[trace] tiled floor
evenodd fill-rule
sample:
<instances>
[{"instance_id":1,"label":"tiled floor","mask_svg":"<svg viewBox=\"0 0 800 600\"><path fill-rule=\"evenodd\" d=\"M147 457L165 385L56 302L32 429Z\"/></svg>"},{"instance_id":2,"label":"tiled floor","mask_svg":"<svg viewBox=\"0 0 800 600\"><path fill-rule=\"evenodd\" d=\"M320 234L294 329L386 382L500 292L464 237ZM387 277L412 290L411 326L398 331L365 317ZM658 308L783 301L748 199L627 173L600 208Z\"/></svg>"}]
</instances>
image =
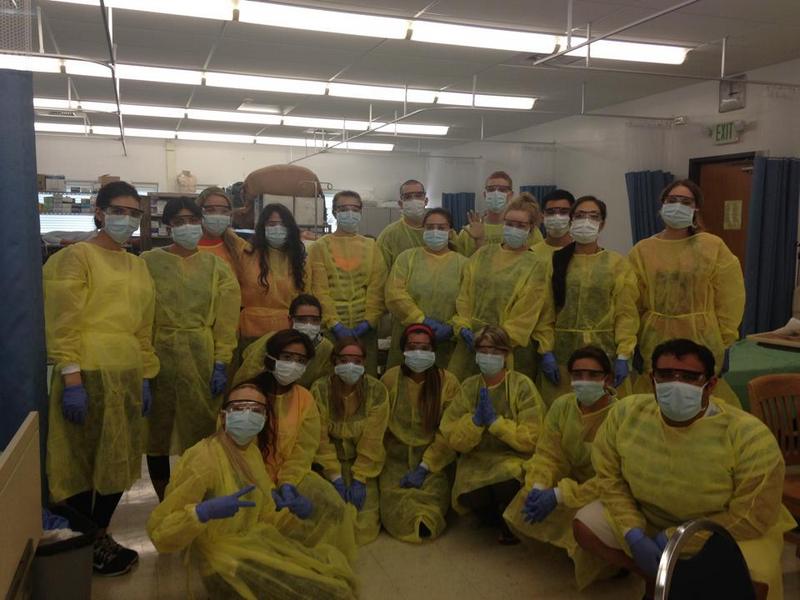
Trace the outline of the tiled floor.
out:
<instances>
[{"instance_id":1,"label":"tiled floor","mask_svg":"<svg viewBox=\"0 0 800 600\"><path fill-rule=\"evenodd\" d=\"M477 528L471 519L456 519L442 538L430 544L415 546L396 541L384 533L373 543L361 549L357 565L363 600L464 600L513 598L557 600L572 598L628 600L640 600L643 588L634 576L597 583L581 594L575 589L571 563L564 553L545 544L529 544L509 547L498 545L491 530ZM187 580L198 599L207 598L197 577L190 577L177 555L158 555L145 533L145 521L157 501L148 480L142 478L133 489L126 493L112 523L111 530L120 543L135 548L140 554L140 563L130 575L114 578L94 578L93 593L94 600L170 600L187 598ZM785 599L800 598L800 559L795 559L793 546L787 545L783 555Z\"/></svg>"}]
</instances>

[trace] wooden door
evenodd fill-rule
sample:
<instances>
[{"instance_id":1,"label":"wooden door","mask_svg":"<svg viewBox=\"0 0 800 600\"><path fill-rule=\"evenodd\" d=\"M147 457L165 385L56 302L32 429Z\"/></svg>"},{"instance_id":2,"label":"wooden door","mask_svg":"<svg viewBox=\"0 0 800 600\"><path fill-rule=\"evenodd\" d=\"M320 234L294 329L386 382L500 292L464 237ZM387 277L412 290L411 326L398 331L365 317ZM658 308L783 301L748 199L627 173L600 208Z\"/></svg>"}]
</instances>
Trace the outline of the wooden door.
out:
<instances>
[{"instance_id":1,"label":"wooden door","mask_svg":"<svg viewBox=\"0 0 800 600\"><path fill-rule=\"evenodd\" d=\"M713 162L700 165L698 182L704 193L704 203L700 213L705 230L722 238L731 250L739 259L743 270L745 265L747 236L748 213L752 182L752 171L753 161L750 159L731 162Z\"/></svg>"}]
</instances>

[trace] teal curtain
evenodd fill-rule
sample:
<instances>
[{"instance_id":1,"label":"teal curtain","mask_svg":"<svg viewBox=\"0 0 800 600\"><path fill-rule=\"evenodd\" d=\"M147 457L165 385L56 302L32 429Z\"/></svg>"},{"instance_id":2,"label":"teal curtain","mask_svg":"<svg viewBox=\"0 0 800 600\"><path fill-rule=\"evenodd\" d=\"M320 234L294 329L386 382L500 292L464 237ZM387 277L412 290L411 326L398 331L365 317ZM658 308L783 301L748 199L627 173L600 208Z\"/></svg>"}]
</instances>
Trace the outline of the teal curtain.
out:
<instances>
[{"instance_id":1,"label":"teal curtain","mask_svg":"<svg viewBox=\"0 0 800 600\"><path fill-rule=\"evenodd\" d=\"M800 204L800 158L777 158L755 157L749 212L745 274L747 301L742 333L747 334L769 331L786 324L791 316L798 253L797 238L798 208Z\"/></svg>"},{"instance_id":2,"label":"teal curtain","mask_svg":"<svg viewBox=\"0 0 800 600\"><path fill-rule=\"evenodd\" d=\"M659 170L650 171L628 172L625 176L629 204L633 244L657 233L663 226L659 216L659 198L663 189L675 179L672 173Z\"/></svg>"},{"instance_id":3,"label":"teal curtain","mask_svg":"<svg viewBox=\"0 0 800 600\"><path fill-rule=\"evenodd\" d=\"M449 210L452 215L454 223L454 230L459 231L468 221L467 216L468 212L475 209L475 193L469 192L462 192L458 193L442 193L442 207Z\"/></svg>"}]
</instances>

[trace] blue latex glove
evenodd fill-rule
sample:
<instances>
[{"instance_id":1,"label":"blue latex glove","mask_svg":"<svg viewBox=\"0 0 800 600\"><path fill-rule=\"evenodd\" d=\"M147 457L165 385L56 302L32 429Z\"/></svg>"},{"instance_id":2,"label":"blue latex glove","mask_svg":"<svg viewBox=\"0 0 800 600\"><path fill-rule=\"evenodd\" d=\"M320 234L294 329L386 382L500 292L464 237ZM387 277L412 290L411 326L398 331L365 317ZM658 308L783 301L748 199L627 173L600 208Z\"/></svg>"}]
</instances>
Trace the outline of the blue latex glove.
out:
<instances>
[{"instance_id":1,"label":"blue latex glove","mask_svg":"<svg viewBox=\"0 0 800 600\"><path fill-rule=\"evenodd\" d=\"M490 397L488 388L481 388L479 401L483 406L484 423L487 427L492 425L498 418Z\"/></svg>"},{"instance_id":2,"label":"blue latex glove","mask_svg":"<svg viewBox=\"0 0 800 600\"><path fill-rule=\"evenodd\" d=\"M219 362L215 362L210 385L212 395L216 396L220 394L224 391L227 384L226 364Z\"/></svg>"},{"instance_id":3,"label":"blue latex glove","mask_svg":"<svg viewBox=\"0 0 800 600\"><path fill-rule=\"evenodd\" d=\"M416 468L409 472L401 478L400 485L403 488L421 488L424 483L424 481L429 472L426 468L419 464Z\"/></svg>"},{"instance_id":4,"label":"blue latex glove","mask_svg":"<svg viewBox=\"0 0 800 600\"><path fill-rule=\"evenodd\" d=\"M200 522L205 523L211 519L222 519L234 516L240 508L256 506L255 502L251 501L241 500L239 498L255 489L255 485L251 484L230 495L213 498L204 501L197 504L195 510Z\"/></svg>"},{"instance_id":5,"label":"blue latex glove","mask_svg":"<svg viewBox=\"0 0 800 600\"><path fill-rule=\"evenodd\" d=\"M443 325L440 321L429 317L425 317L422 324L428 326L434 333L434 334L438 340L439 333Z\"/></svg>"},{"instance_id":6,"label":"blue latex glove","mask_svg":"<svg viewBox=\"0 0 800 600\"><path fill-rule=\"evenodd\" d=\"M149 380L145 379L142 384L142 416L147 416L150 414L152 405L152 397L150 388L150 384Z\"/></svg>"},{"instance_id":7,"label":"blue latex glove","mask_svg":"<svg viewBox=\"0 0 800 600\"><path fill-rule=\"evenodd\" d=\"M465 328L461 328L460 335L464 341L467 345L470 351L474 351L474 335L471 329Z\"/></svg>"},{"instance_id":8,"label":"blue latex glove","mask_svg":"<svg viewBox=\"0 0 800 600\"><path fill-rule=\"evenodd\" d=\"M335 481L331 482L341 497L343 501L348 502L347 493L347 489L344 482L343 478L339 477Z\"/></svg>"},{"instance_id":9,"label":"blue latex glove","mask_svg":"<svg viewBox=\"0 0 800 600\"><path fill-rule=\"evenodd\" d=\"M280 488L272 490L272 496L276 506L276 511L282 510L284 508L290 507L291 503L297 495L297 490L292 484L283 484Z\"/></svg>"},{"instance_id":10,"label":"blue latex glove","mask_svg":"<svg viewBox=\"0 0 800 600\"><path fill-rule=\"evenodd\" d=\"M331 330L334 336L338 339L346 337L354 337L354 333L352 329L346 327L340 322L333 326Z\"/></svg>"},{"instance_id":11,"label":"blue latex glove","mask_svg":"<svg viewBox=\"0 0 800 600\"><path fill-rule=\"evenodd\" d=\"M306 497L300 494L297 494L293 501L289 505L289 510L299 518L299 519L304 520L311 516L313 509L313 503Z\"/></svg>"},{"instance_id":12,"label":"blue latex glove","mask_svg":"<svg viewBox=\"0 0 800 600\"><path fill-rule=\"evenodd\" d=\"M730 348L726 348L724 353L723 360L720 372L720 376L725 375L729 371L730 367Z\"/></svg>"},{"instance_id":13,"label":"blue latex glove","mask_svg":"<svg viewBox=\"0 0 800 600\"><path fill-rule=\"evenodd\" d=\"M366 498L367 491L366 484L354 479L347 491L347 501L355 506L359 511L363 508Z\"/></svg>"},{"instance_id":14,"label":"blue latex glove","mask_svg":"<svg viewBox=\"0 0 800 600\"><path fill-rule=\"evenodd\" d=\"M557 363L556 358L553 352L547 352L541 357L540 367L543 373L552 384L558 385L560 380L560 375Z\"/></svg>"},{"instance_id":15,"label":"blue latex glove","mask_svg":"<svg viewBox=\"0 0 800 600\"><path fill-rule=\"evenodd\" d=\"M662 531L656 536L655 541L657 545L663 553L669 541L669 537L667 535L665 531Z\"/></svg>"},{"instance_id":16,"label":"blue latex glove","mask_svg":"<svg viewBox=\"0 0 800 600\"><path fill-rule=\"evenodd\" d=\"M358 323L352 331L355 337L359 338L367 334L371 329L370 324L365 320Z\"/></svg>"},{"instance_id":17,"label":"blue latex glove","mask_svg":"<svg viewBox=\"0 0 800 600\"><path fill-rule=\"evenodd\" d=\"M661 556L663 552L652 538L648 537L644 531L639 528L629 530L624 536L631 550L635 562L640 569L647 575L654 578L656 576Z\"/></svg>"},{"instance_id":18,"label":"blue latex glove","mask_svg":"<svg viewBox=\"0 0 800 600\"><path fill-rule=\"evenodd\" d=\"M478 427L482 427L488 425L487 419L486 402L485 398L488 398L488 388L481 388L479 395L479 399L476 405L475 411L472 418L473 423Z\"/></svg>"},{"instance_id":19,"label":"blue latex glove","mask_svg":"<svg viewBox=\"0 0 800 600\"><path fill-rule=\"evenodd\" d=\"M42 526L43 530L48 531L58 529L69 529L70 525L67 519L53 513L46 508L42 508Z\"/></svg>"},{"instance_id":20,"label":"blue latex glove","mask_svg":"<svg viewBox=\"0 0 800 600\"><path fill-rule=\"evenodd\" d=\"M617 358L615 362L614 370L615 374L614 387L619 387L624 380L628 377L629 373L629 369L627 360Z\"/></svg>"},{"instance_id":21,"label":"blue latex glove","mask_svg":"<svg viewBox=\"0 0 800 600\"><path fill-rule=\"evenodd\" d=\"M540 522L546 519L552 512L556 508L558 504L554 488L542 490L534 490L540 492L529 502L531 495L529 494L524 511L526 522Z\"/></svg>"},{"instance_id":22,"label":"blue latex glove","mask_svg":"<svg viewBox=\"0 0 800 600\"><path fill-rule=\"evenodd\" d=\"M88 414L88 396L84 387L82 384L65 387L62 393L62 413L65 419L70 422L76 424L83 424Z\"/></svg>"},{"instance_id":23,"label":"blue latex glove","mask_svg":"<svg viewBox=\"0 0 800 600\"><path fill-rule=\"evenodd\" d=\"M299 493L294 485L290 484L282 484L277 493L273 489L273 495L276 505L276 510L287 508L300 519L305 519L309 517L313 511L313 505L310 500Z\"/></svg>"}]
</instances>

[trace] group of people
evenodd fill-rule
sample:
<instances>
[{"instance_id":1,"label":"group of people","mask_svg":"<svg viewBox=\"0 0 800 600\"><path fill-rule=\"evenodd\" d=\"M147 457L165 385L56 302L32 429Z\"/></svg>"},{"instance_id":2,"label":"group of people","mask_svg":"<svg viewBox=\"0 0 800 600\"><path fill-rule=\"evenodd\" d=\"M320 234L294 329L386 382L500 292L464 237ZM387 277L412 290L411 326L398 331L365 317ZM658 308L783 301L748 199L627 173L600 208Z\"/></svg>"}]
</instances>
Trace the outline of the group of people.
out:
<instances>
[{"instance_id":1,"label":"group of people","mask_svg":"<svg viewBox=\"0 0 800 600\"><path fill-rule=\"evenodd\" d=\"M139 477L142 453L160 501L146 527L159 552L191 551L211 597L351 598L358 593L352 567L357 547L375 539L382 527L396 539L417 544L443 534L451 507L497 528L499 543L515 544L524 536L563 547L574 561L578 587L625 568L652 584L661 554L676 525L703 515L717 521L738 541L754 579L769 586L770 598L781 598L781 535L795 524L781 503L784 462L770 430L744 411L722 379L745 305L741 266L723 241L697 227L702 190L689 180L672 182L660 196L664 231L635 245L627 258L597 244L609 215L604 201L558 189L538 201L527 193L515 195L509 175L495 171L485 181L486 214L470 213L469 224L457 233L447 209L429 208L423 183L409 179L400 188L401 217L374 240L358 233L363 206L357 192L339 191L332 202L338 228L305 247L291 211L279 203L263 207L250 241L231 229L232 201L221 188L208 188L196 199L172 198L162 212L174 243L134 256L123 248L143 216L137 191L125 182L107 183L96 198L97 236L59 251L43 266L48 356L55 364L50 400L47 472L52 501L65 502L94 521L99 531L93 554L96 573L115 576L129 571L138 557L106 532L122 493ZM388 354L378 350L378 338L391 331ZM181 455L173 472L169 457Z\"/></svg>"}]
</instances>

